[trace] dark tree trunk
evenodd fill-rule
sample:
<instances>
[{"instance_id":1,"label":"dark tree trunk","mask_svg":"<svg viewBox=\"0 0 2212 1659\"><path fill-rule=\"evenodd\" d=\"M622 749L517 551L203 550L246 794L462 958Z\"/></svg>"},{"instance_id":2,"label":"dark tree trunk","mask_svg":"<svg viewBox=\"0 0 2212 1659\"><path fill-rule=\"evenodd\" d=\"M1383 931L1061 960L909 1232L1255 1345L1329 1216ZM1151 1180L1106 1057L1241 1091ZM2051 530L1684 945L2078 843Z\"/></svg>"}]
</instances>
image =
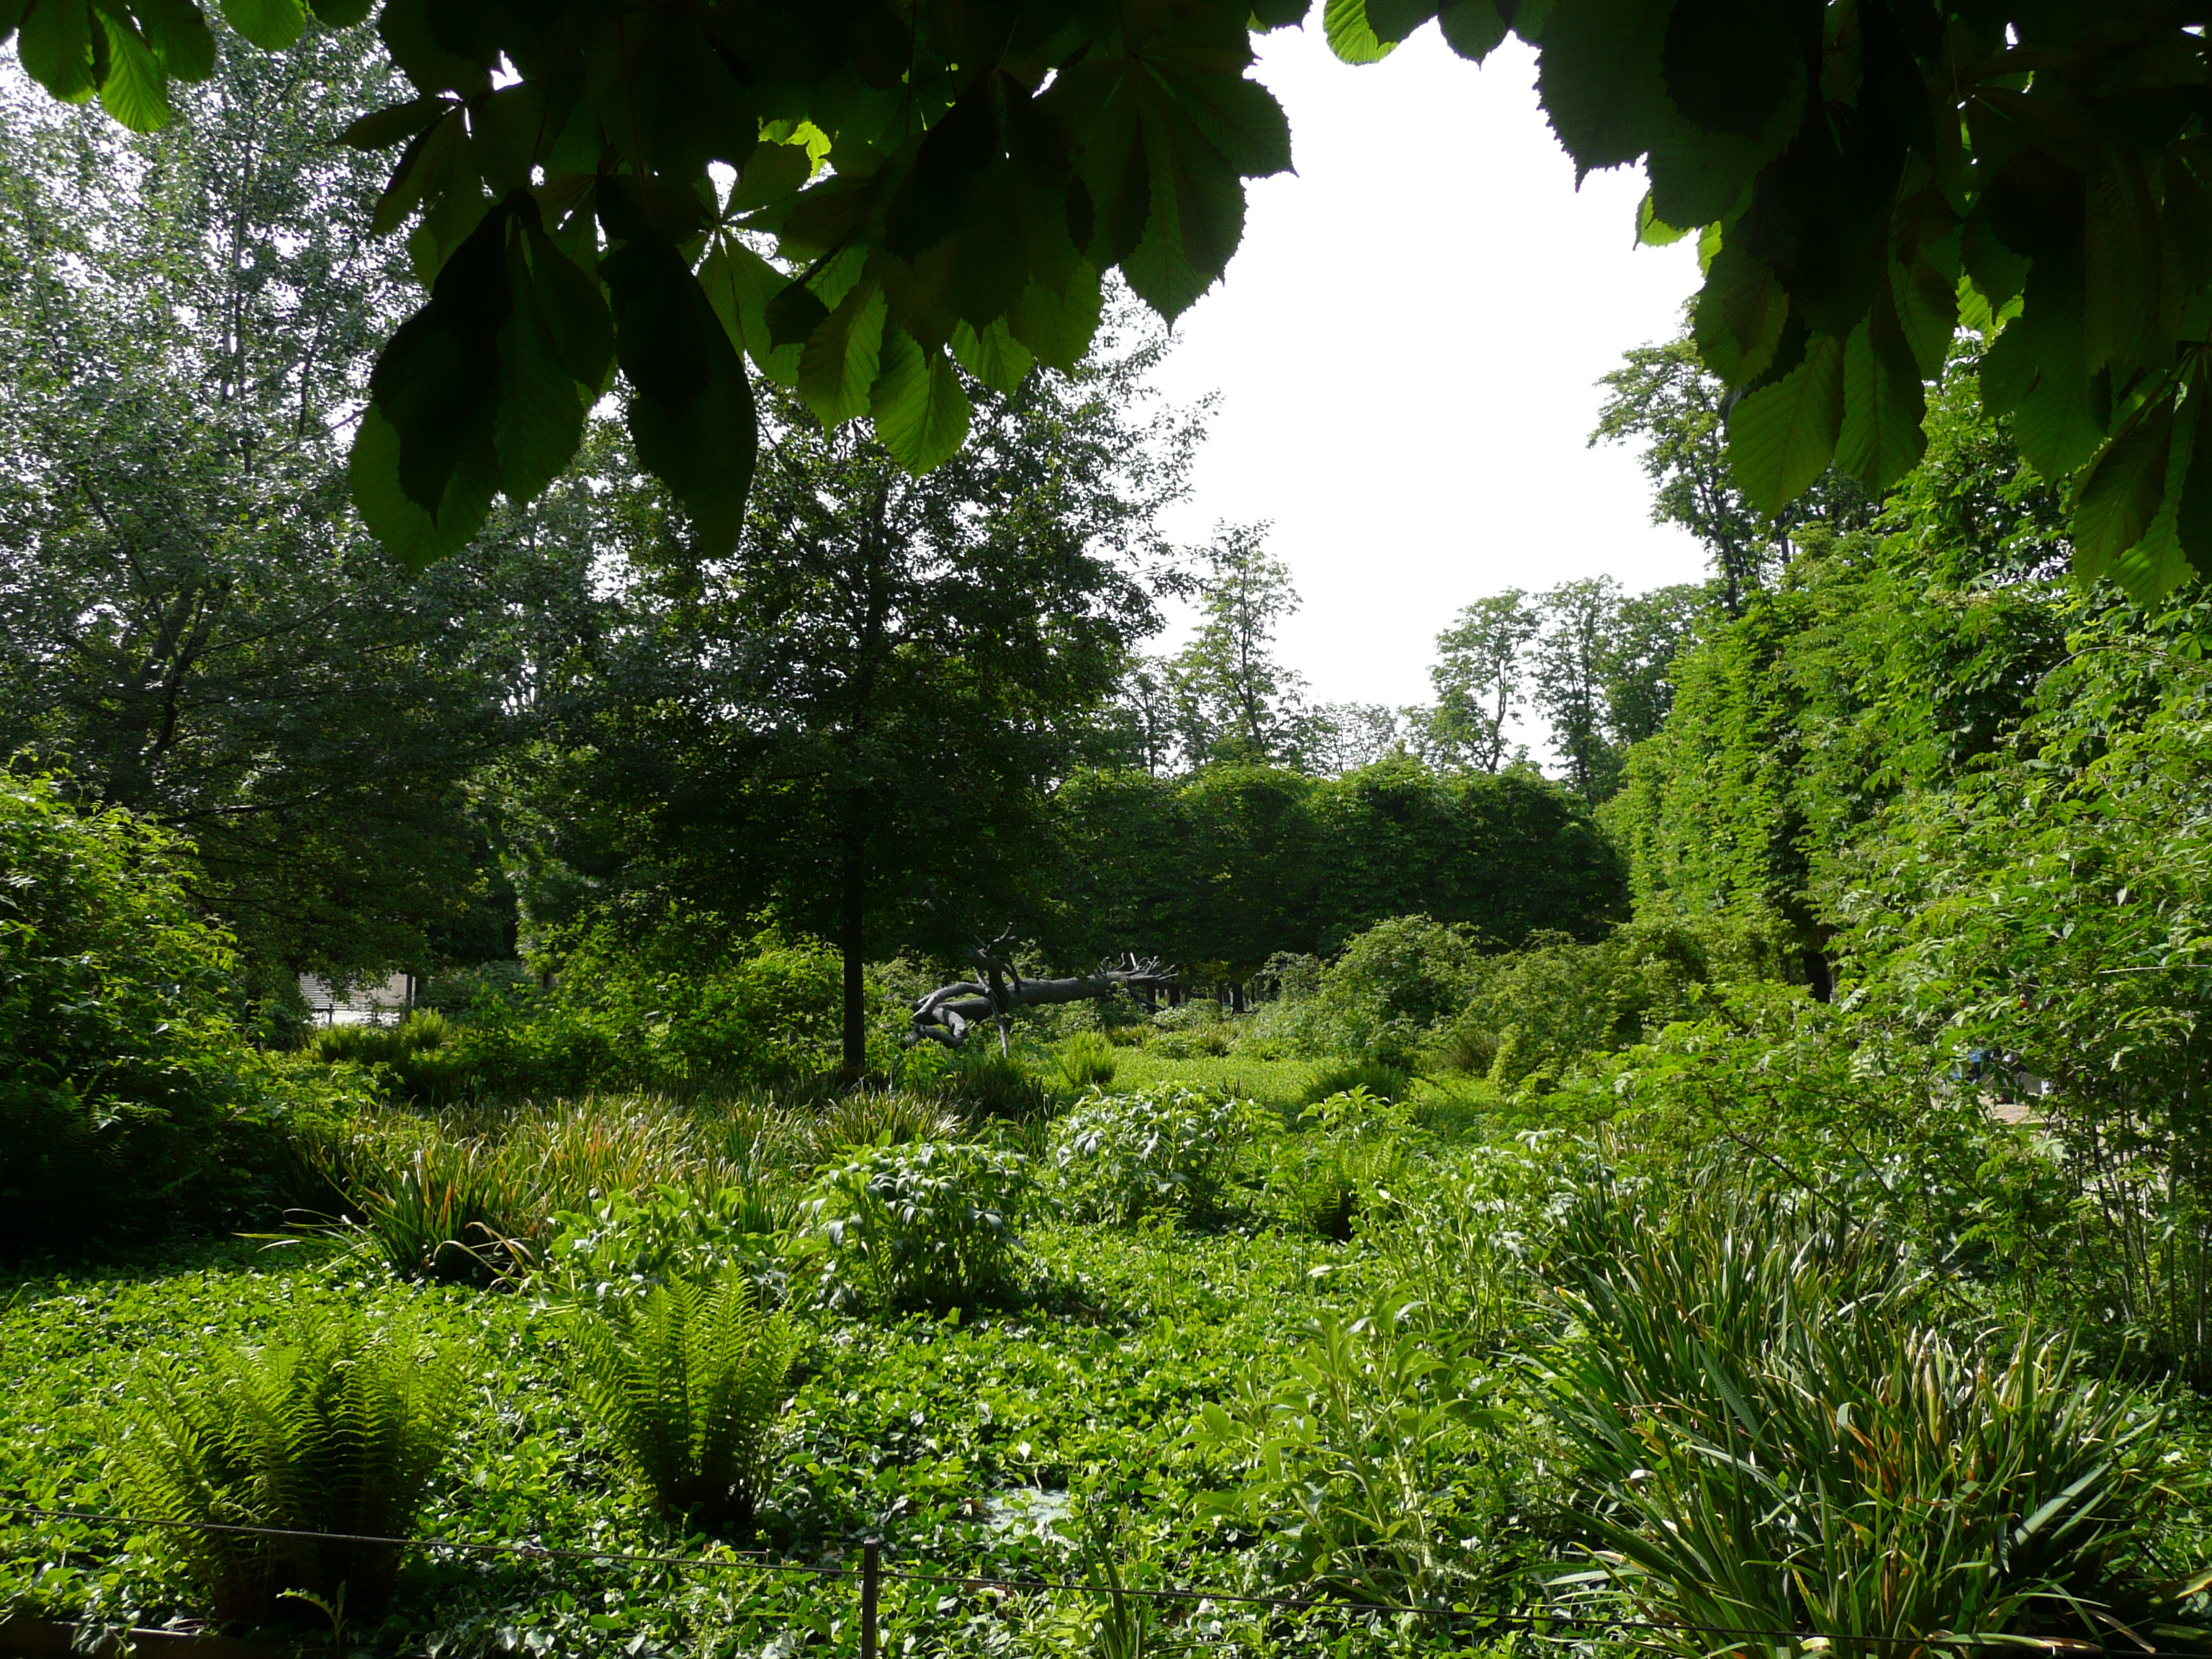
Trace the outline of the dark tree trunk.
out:
<instances>
[{"instance_id":1,"label":"dark tree trunk","mask_svg":"<svg viewBox=\"0 0 2212 1659\"><path fill-rule=\"evenodd\" d=\"M848 1079L857 1079L866 1072L866 1015L864 977L866 827L858 793L848 801L842 859L842 889L841 945L842 964L842 1070Z\"/></svg>"}]
</instances>

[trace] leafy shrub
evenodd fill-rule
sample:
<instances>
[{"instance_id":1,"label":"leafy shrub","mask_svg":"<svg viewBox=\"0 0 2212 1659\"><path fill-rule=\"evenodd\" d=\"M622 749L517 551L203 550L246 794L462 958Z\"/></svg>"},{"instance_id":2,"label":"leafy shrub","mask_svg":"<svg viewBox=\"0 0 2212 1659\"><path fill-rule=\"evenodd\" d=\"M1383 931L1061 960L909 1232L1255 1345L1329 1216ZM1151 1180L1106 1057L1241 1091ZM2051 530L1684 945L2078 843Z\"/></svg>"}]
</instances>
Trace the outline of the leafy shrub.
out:
<instances>
[{"instance_id":1,"label":"leafy shrub","mask_svg":"<svg viewBox=\"0 0 2212 1659\"><path fill-rule=\"evenodd\" d=\"M1266 1383L1248 1375L1228 1403L1203 1405L1194 1434L1200 1444L1233 1461L1245 1476L1240 1489L1207 1500L1212 1513L1249 1528L1287 1559L1297 1580L1327 1583L1363 1600L1402 1601L1465 1589L1468 1574L1462 1540L1497 1504L1487 1486L1477 1436L1504 1423L1494 1382L1463 1358L1439 1349L1409 1322L1407 1305L1387 1297L1358 1320L1326 1315L1281 1379Z\"/></svg>"},{"instance_id":2,"label":"leafy shrub","mask_svg":"<svg viewBox=\"0 0 2212 1659\"><path fill-rule=\"evenodd\" d=\"M1419 1298L1419 1318L1455 1329L1465 1341L1487 1341L1533 1317L1544 1293L1540 1276L1551 1257L1580 1178L1594 1172L1601 1155L1591 1144L1543 1132L1511 1142L1462 1148L1401 1164L1372 1194L1362 1220L1360 1238L1375 1255L1384 1279Z\"/></svg>"},{"instance_id":3,"label":"leafy shrub","mask_svg":"<svg viewBox=\"0 0 2212 1659\"><path fill-rule=\"evenodd\" d=\"M221 1620L265 1614L283 1591L302 1591L333 1606L374 1607L389 1594L398 1553L386 1546L197 1531L216 1524L406 1538L412 1532L432 1479L449 1451L466 1398L458 1356L388 1323L372 1325L362 1316L331 1315L304 1317L288 1335L255 1350L211 1349L198 1370L155 1363L131 1412L117 1462L139 1513L177 1526L172 1538Z\"/></svg>"},{"instance_id":4,"label":"leafy shrub","mask_svg":"<svg viewBox=\"0 0 2212 1659\"><path fill-rule=\"evenodd\" d=\"M1137 1092L1086 1097L1053 1127L1048 1152L1069 1213L1076 1218L1127 1224L1152 1213L1197 1219L1219 1212L1233 1176L1238 1152L1247 1137L1248 1103L1200 1088L1166 1082Z\"/></svg>"},{"instance_id":5,"label":"leafy shrub","mask_svg":"<svg viewBox=\"0 0 2212 1659\"><path fill-rule=\"evenodd\" d=\"M1382 1102L1395 1103L1405 1098L1411 1091L1412 1079L1408 1073L1401 1067L1370 1060L1325 1064L1305 1090L1307 1103L1317 1104L1353 1091L1361 1091Z\"/></svg>"},{"instance_id":6,"label":"leafy shrub","mask_svg":"<svg viewBox=\"0 0 2212 1659\"><path fill-rule=\"evenodd\" d=\"M544 1275L550 1291L569 1301L600 1304L642 1298L656 1289L679 1281L706 1282L733 1271L742 1273L766 1291L781 1284L777 1256L781 1237L792 1218L792 1203L775 1188L750 1183L702 1196L674 1186L609 1194L584 1212L561 1211L552 1217L552 1239L545 1249Z\"/></svg>"},{"instance_id":7,"label":"leafy shrub","mask_svg":"<svg viewBox=\"0 0 2212 1659\"><path fill-rule=\"evenodd\" d=\"M228 938L199 921L185 881L185 844L119 810L79 815L52 781L0 770L0 1259L76 1246L89 1238L118 1242L153 1236L185 1223L228 1218L266 1197L252 1168L271 1158L288 1097L280 1076L250 1051L231 1014L233 955Z\"/></svg>"},{"instance_id":8,"label":"leafy shrub","mask_svg":"<svg viewBox=\"0 0 2212 1659\"><path fill-rule=\"evenodd\" d=\"M1408 1065L1426 1033L1448 1019L1463 1005L1474 981L1478 947L1468 930L1411 915L1382 921L1351 939L1337 959L1315 974L1303 964L1293 964L1285 978L1283 1000L1263 1006L1255 1021L1255 1035L1292 1053L1364 1056L1402 1068Z\"/></svg>"},{"instance_id":9,"label":"leafy shrub","mask_svg":"<svg viewBox=\"0 0 2212 1659\"><path fill-rule=\"evenodd\" d=\"M1216 1000L1194 998L1178 1006L1162 1009L1150 1019L1145 1041L1146 1048L1167 1059L1225 1056L1235 1045L1237 1031L1226 1009Z\"/></svg>"},{"instance_id":10,"label":"leafy shrub","mask_svg":"<svg viewBox=\"0 0 2212 1659\"><path fill-rule=\"evenodd\" d=\"M1030 1193L1030 1161L1018 1154L975 1142L921 1141L871 1146L819 1174L813 1194L800 1206L802 1256L817 1261L821 1297L833 1306L889 1310L968 1307L1000 1303L1012 1292L1020 1245L1014 1224Z\"/></svg>"},{"instance_id":11,"label":"leafy shrub","mask_svg":"<svg viewBox=\"0 0 2212 1659\"><path fill-rule=\"evenodd\" d=\"M1298 1224L1340 1242L1350 1242L1358 1221L1410 1159L1412 1143L1421 1136L1413 1127L1411 1110L1355 1085L1308 1107L1300 1118L1314 1132L1276 1150L1268 1161L1268 1185L1279 1205Z\"/></svg>"},{"instance_id":12,"label":"leafy shrub","mask_svg":"<svg viewBox=\"0 0 2212 1659\"><path fill-rule=\"evenodd\" d=\"M307 1052L314 1061L327 1066L352 1065L379 1068L400 1096L416 1103L434 1107L447 1105L466 1091L468 1065L465 1056L452 1041L456 1027L436 1009L415 1010L394 1025L355 1022L319 1028L307 1041Z\"/></svg>"},{"instance_id":13,"label":"leafy shrub","mask_svg":"<svg viewBox=\"0 0 2212 1659\"><path fill-rule=\"evenodd\" d=\"M1622 1050L1696 1009L1699 988L1726 971L1732 958L1717 941L1680 925L1641 922L1621 927L1601 942L1583 945L1562 935L1539 940L1527 949L1486 958L1478 966L1466 1005L1430 1037L1430 1053L1467 1071L1480 1069L1501 1090L1541 1092L1589 1058Z\"/></svg>"},{"instance_id":14,"label":"leafy shrub","mask_svg":"<svg viewBox=\"0 0 2212 1659\"><path fill-rule=\"evenodd\" d=\"M750 1532L768 1469L772 1436L787 1395L787 1380L798 1351L797 1332L787 1316L765 1312L757 1286L741 1273L726 1271L703 1285L678 1277L656 1286L623 1318L580 1311L574 1322L576 1385L592 1414L614 1441L624 1465L652 1493L659 1510L744 1535Z\"/></svg>"},{"instance_id":15,"label":"leafy shrub","mask_svg":"<svg viewBox=\"0 0 2212 1659\"><path fill-rule=\"evenodd\" d=\"M654 1090L681 1094L784 1084L821 1069L836 1053L837 960L824 945L769 931L746 939L709 915L684 913L633 935L604 923L582 927L562 940L550 987L519 981L477 988L449 1023L436 1011L420 1011L399 1028L339 1027L317 1033L309 1051L324 1062L371 1061L386 1066L396 1092L419 1104L581 1094L595 1088Z\"/></svg>"},{"instance_id":16,"label":"leafy shrub","mask_svg":"<svg viewBox=\"0 0 2212 1659\"><path fill-rule=\"evenodd\" d=\"M1077 1089L1110 1086L1117 1070L1117 1060L1112 1041L1102 1033L1084 1031L1073 1034L1060 1044L1056 1059L1062 1076Z\"/></svg>"},{"instance_id":17,"label":"leafy shrub","mask_svg":"<svg viewBox=\"0 0 2212 1659\"><path fill-rule=\"evenodd\" d=\"M1621 1559L1613 1580L1656 1625L1735 1625L1916 1642L1941 1632L2002 1632L2095 1601L2108 1591L2115 1556L2143 1532L2152 1489L2146 1440L2155 1424L2110 1383L2080 1380L2069 1347L2023 1337L2007 1349L1954 1340L1917 1318L1917 1285L1904 1259L1864 1230L1809 1218L1771 1196L1694 1199L1671 1216L1599 1188L1569 1218L1570 1304L1586 1334L1551 1370L1555 1409L1598 1508L1587 1523ZM1668 1645L1702 1656L1706 1638L1686 1635Z\"/></svg>"}]
</instances>

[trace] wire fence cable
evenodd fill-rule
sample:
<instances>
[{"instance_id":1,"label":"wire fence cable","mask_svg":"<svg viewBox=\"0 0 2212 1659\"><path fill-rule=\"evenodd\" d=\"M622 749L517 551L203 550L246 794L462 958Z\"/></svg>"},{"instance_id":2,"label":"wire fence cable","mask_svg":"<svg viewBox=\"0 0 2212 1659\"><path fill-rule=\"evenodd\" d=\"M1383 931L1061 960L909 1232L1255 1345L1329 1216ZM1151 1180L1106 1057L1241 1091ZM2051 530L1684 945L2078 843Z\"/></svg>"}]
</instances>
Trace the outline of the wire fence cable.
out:
<instances>
[{"instance_id":1,"label":"wire fence cable","mask_svg":"<svg viewBox=\"0 0 2212 1659\"><path fill-rule=\"evenodd\" d=\"M861 1578L865 1601L874 1601L869 1580L879 1579L1024 1594L1043 1593L1369 1614L1408 1615L1486 1625L1498 1630L1550 1638L1553 1626L1595 1632L1750 1638L1824 1652L1847 1644L2072 1656L2075 1659L2207 1659L2203 1651L2163 1650L2136 1638L2122 1647L2064 1638L1938 1632L1923 1635L1840 1634L1627 1619L1563 1612L1514 1613L1431 1604L1259 1595L1195 1587L1113 1587L1084 1581L1037 1578L1012 1579L968 1573L920 1571L882 1565L879 1540L866 1541L860 1567L776 1560L759 1551L729 1551L720 1555L680 1555L542 1545L527 1541L422 1539L172 1520L1 1503L0 1515L71 1520L111 1526L376 1546L406 1551L436 1551L698 1571L737 1568L837 1580Z\"/></svg>"}]
</instances>

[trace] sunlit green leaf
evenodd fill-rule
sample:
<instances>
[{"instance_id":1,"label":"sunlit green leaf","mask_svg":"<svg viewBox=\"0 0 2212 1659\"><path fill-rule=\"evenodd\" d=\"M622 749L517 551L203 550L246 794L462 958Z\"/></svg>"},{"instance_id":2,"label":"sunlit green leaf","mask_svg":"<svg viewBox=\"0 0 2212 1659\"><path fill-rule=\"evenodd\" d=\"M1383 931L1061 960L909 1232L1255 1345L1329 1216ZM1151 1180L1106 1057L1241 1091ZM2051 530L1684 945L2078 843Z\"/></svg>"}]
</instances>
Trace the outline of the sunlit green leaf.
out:
<instances>
[{"instance_id":1,"label":"sunlit green leaf","mask_svg":"<svg viewBox=\"0 0 2212 1659\"><path fill-rule=\"evenodd\" d=\"M1812 484L1827 467L1834 455L1844 417L1843 343L1828 336L1815 336L1808 344L1803 362L1778 381L1744 396L1729 414L1729 463L1741 489L1759 511L1774 515Z\"/></svg>"},{"instance_id":2,"label":"sunlit green leaf","mask_svg":"<svg viewBox=\"0 0 2212 1659\"><path fill-rule=\"evenodd\" d=\"M223 17L252 43L266 50L282 50L295 43L305 27L307 13L300 0L222 0Z\"/></svg>"},{"instance_id":3,"label":"sunlit green leaf","mask_svg":"<svg viewBox=\"0 0 2212 1659\"><path fill-rule=\"evenodd\" d=\"M134 131L149 132L165 125L172 114L167 90L167 76L149 46L126 19L118 18L103 9L99 21L105 30L108 44L109 72L99 92L101 105L119 124Z\"/></svg>"},{"instance_id":4,"label":"sunlit green leaf","mask_svg":"<svg viewBox=\"0 0 2212 1659\"><path fill-rule=\"evenodd\" d=\"M817 416L827 427L868 412L870 390L879 373L879 354L887 312L880 286L870 281L854 289L807 340L800 356L799 389Z\"/></svg>"},{"instance_id":5,"label":"sunlit green leaf","mask_svg":"<svg viewBox=\"0 0 2212 1659\"><path fill-rule=\"evenodd\" d=\"M965 439L972 410L950 357L920 346L902 330L892 326L882 334L881 372L872 390L870 404L877 438L902 465L915 473L925 472L956 453Z\"/></svg>"},{"instance_id":6,"label":"sunlit green leaf","mask_svg":"<svg viewBox=\"0 0 2212 1659\"><path fill-rule=\"evenodd\" d=\"M1395 41L1382 39L1369 22L1366 0L1324 0L1323 21L1326 43L1340 60L1349 64L1362 64L1379 62L1395 49Z\"/></svg>"}]
</instances>

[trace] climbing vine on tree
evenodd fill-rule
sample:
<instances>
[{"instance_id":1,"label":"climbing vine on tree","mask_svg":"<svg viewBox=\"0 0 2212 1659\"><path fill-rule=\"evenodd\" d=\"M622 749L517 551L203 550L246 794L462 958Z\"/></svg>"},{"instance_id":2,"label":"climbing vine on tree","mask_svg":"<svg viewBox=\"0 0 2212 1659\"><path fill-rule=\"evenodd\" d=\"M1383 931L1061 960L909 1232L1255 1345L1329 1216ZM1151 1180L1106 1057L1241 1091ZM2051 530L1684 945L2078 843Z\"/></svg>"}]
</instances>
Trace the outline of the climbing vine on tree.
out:
<instances>
[{"instance_id":1,"label":"climbing vine on tree","mask_svg":"<svg viewBox=\"0 0 2212 1659\"><path fill-rule=\"evenodd\" d=\"M703 551L735 543L757 441L750 375L794 386L825 423L866 417L902 465L924 471L960 447L969 412L957 366L1003 390L1036 362L1073 364L1097 326L1102 277L1115 270L1163 316L1176 317L1221 275L1243 233L1243 180L1288 168L1287 123L1251 69L1250 32L1304 21L1310 0L386 0L376 28L418 95L356 122L347 141L395 153L377 223L402 228L430 297L385 347L352 458L354 500L389 548L422 563L465 543L499 494L529 500L567 465L589 406L620 370L640 458L675 494ZM1910 471L1923 449L1924 393L1962 323L1992 335L1982 386L2039 472L2071 480L2076 567L2150 596L2212 566L2212 378L2203 338L2212 305L2206 8L2153 0L1326 0L1321 21L1340 58L1370 63L1432 20L1455 52L1480 61L1511 31L1538 47L1544 107L1581 172L1640 164L1650 180L1638 232L1649 242L1697 235L1705 277L1694 312L1698 351L1727 386L1729 463L1748 501L1776 515L1833 465L1879 491ZM191 0L0 0L0 28L43 86L145 128L167 118L169 81L210 72L214 36ZM258 46L281 50L307 25L301 0L223 0L224 19ZM362 21L369 0L312 0L325 24Z\"/></svg>"}]
</instances>

